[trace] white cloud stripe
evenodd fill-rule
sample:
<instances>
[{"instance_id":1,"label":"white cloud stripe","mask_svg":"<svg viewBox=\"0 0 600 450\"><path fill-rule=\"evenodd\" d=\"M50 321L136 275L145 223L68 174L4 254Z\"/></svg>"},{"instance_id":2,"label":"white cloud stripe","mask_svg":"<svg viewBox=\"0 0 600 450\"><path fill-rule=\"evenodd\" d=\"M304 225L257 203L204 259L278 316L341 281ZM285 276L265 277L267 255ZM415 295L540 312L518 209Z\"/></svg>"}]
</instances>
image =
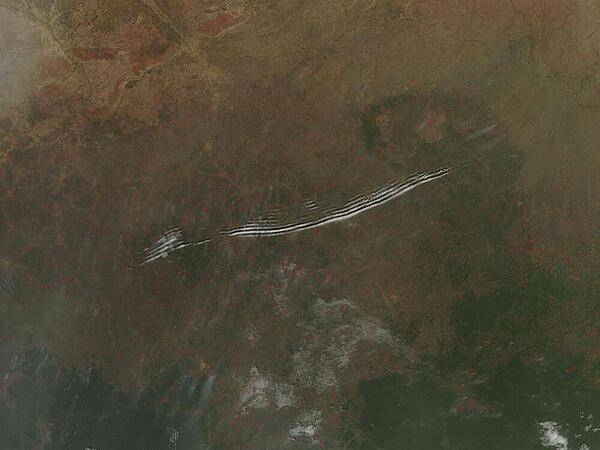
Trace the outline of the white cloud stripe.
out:
<instances>
[{"instance_id":1,"label":"white cloud stripe","mask_svg":"<svg viewBox=\"0 0 600 450\"><path fill-rule=\"evenodd\" d=\"M183 242L182 231L179 229L173 231L169 231L156 241L155 245L148 249L146 249L146 253L147 257L156 254L162 253L175 246Z\"/></svg>"},{"instance_id":2,"label":"white cloud stripe","mask_svg":"<svg viewBox=\"0 0 600 450\"><path fill-rule=\"evenodd\" d=\"M146 257L141 265L147 264L160 258L166 257L169 254L173 252L187 247L201 245L209 242L213 239L207 238L202 240L194 242L186 242L181 239L176 242L172 242L170 246L163 246L156 250L151 252L146 252Z\"/></svg>"},{"instance_id":3,"label":"white cloud stripe","mask_svg":"<svg viewBox=\"0 0 600 450\"><path fill-rule=\"evenodd\" d=\"M400 180L393 180L382 187L367 193L360 194L354 197L341 206L335 206L322 210L320 215L314 213L296 218L293 223L281 224L266 226L262 224L251 222L241 227L224 231L223 234L248 230L256 230L277 229L283 226L291 226L315 220L321 220L324 216L344 214L351 211L354 207L361 207L369 203L379 200L382 196L396 193L409 185L419 182L422 178L435 175L440 170L430 173L425 172L418 174L411 175L404 183L400 184Z\"/></svg>"},{"instance_id":4,"label":"white cloud stripe","mask_svg":"<svg viewBox=\"0 0 600 450\"><path fill-rule=\"evenodd\" d=\"M222 235L233 237L252 237L275 236L307 230L333 223L343 221L388 202L412 190L421 185L446 176L453 170L449 168L443 167L431 172L424 172L412 175L403 182L399 180L394 180L379 188L367 193L357 195L342 205L330 207L296 219L287 223L278 223L272 219L265 220L261 219L250 222L240 227L221 231ZM172 252L188 247L201 245L210 242L213 238L208 238L194 242L186 242L183 238L183 231L177 227L171 227L157 240L153 246L146 248L145 258L141 266L167 256Z\"/></svg>"},{"instance_id":5,"label":"white cloud stripe","mask_svg":"<svg viewBox=\"0 0 600 450\"><path fill-rule=\"evenodd\" d=\"M297 222L285 224L278 226L257 226L253 224L229 230L223 231L223 234L229 236L253 236L278 235L311 229L331 223L346 220L368 210L386 203L395 198L406 193L420 185L424 184L447 175L451 170L447 168L442 168L430 173L425 172L414 177L413 181L407 182L393 188L382 188L370 194L364 195L359 199L341 207L334 212L307 222Z\"/></svg>"}]
</instances>

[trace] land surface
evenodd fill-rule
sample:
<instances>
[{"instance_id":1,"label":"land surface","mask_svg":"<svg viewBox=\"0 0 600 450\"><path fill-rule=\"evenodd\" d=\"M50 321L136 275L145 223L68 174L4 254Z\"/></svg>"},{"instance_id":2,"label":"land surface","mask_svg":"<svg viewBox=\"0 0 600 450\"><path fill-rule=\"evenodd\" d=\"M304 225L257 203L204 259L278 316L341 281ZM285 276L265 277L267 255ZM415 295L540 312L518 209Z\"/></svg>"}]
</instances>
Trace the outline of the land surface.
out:
<instances>
[{"instance_id":1,"label":"land surface","mask_svg":"<svg viewBox=\"0 0 600 450\"><path fill-rule=\"evenodd\" d=\"M0 0L0 449L263 449L267 448L468 449L600 448L600 304L600 3L589 0L311 0L217 1L207 0ZM346 221L296 234L269 238L220 238L141 267L142 251L171 226L180 226L189 239L200 239L274 210L284 214L309 199L335 203L398 178L446 165L459 169L396 200Z\"/></svg>"}]
</instances>

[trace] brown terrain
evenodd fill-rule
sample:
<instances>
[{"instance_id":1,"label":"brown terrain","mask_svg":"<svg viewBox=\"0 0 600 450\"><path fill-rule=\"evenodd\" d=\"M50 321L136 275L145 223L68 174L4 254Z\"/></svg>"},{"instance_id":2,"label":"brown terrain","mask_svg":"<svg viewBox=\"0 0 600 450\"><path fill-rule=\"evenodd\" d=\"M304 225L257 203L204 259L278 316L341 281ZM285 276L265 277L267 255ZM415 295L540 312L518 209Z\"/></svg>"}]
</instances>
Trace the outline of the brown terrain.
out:
<instances>
[{"instance_id":1,"label":"brown terrain","mask_svg":"<svg viewBox=\"0 0 600 450\"><path fill-rule=\"evenodd\" d=\"M600 230L600 3L589 0L315 0L311 1L99 0L0 0L0 400L0 447L8 449L384 448L389 449L562 448L542 432L549 422L574 449L600 448L599 350ZM346 221L300 233L270 238L218 238L209 245L182 250L142 267L142 251L171 226L178 225L190 239L199 239L278 207L285 212L308 198L342 200L395 178L466 161L466 166L397 200Z\"/></svg>"}]
</instances>

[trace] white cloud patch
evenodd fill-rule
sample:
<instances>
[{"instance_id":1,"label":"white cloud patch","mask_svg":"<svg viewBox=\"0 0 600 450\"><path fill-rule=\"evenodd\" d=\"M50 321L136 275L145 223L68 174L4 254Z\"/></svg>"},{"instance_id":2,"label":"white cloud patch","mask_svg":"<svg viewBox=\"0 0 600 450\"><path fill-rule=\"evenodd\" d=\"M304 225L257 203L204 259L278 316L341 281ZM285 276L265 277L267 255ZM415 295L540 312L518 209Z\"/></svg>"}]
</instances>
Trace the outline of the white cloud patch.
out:
<instances>
[{"instance_id":1,"label":"white cloud patch","mask_svg":"<svg viewBox=\"0 0 600 450\"><path fill-rule=\"evenodd\" d=\"M256 367L253 367L250 372L250 378L240 395L240 404L239 409L242 415L247 415L250 409L281 408L294 405L295 397L294 387L286 383L279 382L272 379L272 377L261 375Z\"/></svg>"},{"instance_id":2,"label":"white cloud patch","mask_svg":"<svg viewBox=\"0 0 600 450\"><path fill-rule=\"evenodd\" d=\"M292 424L288 430L288 434L290 439L294 440L302 438L309 438L314 443L319 442L315 439L315 435L322 420L322 415L320 411L315 410L303 414Z\"/></svg>"},{"instance_id":3,"label":"white cloud patch","mask_svg":"<svg viewBox=\"0 0 600 450\"><path fill-rule=\"evenodd\" d=\"M561 426L557 422L553 421L548 421L539 423L540 431L540 437L541 443L544 447L553 448L557 450L568 450L568 439L561 434Z\"/></svg>"}]
</instances>

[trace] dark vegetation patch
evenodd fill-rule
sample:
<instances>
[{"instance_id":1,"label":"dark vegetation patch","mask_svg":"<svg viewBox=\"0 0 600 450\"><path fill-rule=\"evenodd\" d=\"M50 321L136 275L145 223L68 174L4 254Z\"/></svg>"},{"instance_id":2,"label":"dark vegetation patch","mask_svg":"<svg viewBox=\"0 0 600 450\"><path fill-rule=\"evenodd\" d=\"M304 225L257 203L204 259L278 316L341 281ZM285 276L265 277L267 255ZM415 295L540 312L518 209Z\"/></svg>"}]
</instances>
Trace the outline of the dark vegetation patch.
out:
<instances>
[{"instance_id":1,"label":"dark vegetation patch","mask_svg":"<svg viewBox=\"0 0 600 450\"><path fill-rule=\"evenodd\" d=\"M599 368L581 353L571 353L555 348L553 342L558 337L550 319L565 310L598 311L593 305L600 292L565 268L543 269L527 252L528 230L520 219L520 207L528 201L516 188L522 155L504 134L500 123L493 133L472 138L473 133L494 121L481 104L436 93L424 100L414 93L407 93L372 107L363 117L363 136L366 151L381 155L393 164L402 161L420 169L432 169L444 164L467 162L426 204L415 209L417 215L423 214L432 225L423 227L415 252L423 291L443 292L455 303L449 321L454 333L441 340L447 344L433 358L424 357L415 369L403 375L393 374L359 382L357 398L350 400L360 417L358 429L349 432L347 442L354 448L454 449L505 448L524 449L541 448L538 423L545 421L557 421L574 449L585 443L592 449L600 444L598 436L590 431L587 417L600 415L598 388ZM410 343L426 323L417 321L401 325L391 318L393 333ZM422 136L416 132L424 115L444 124ZM587 325L572 322L571 329Z\"/></svg>"},{"instance_id":2,"label":"dark vegetation patch","mask_svg":"<svg viewBox=\"0 0 600 450\"><path fill-rule=\"evenodd\" d=\"M586 443L590 449L600 445L600 440L593 430L597 425L600 397L587 374L569 369L583 363L580 357L558 356L529 363L517 358L492 372L484 383L460 390L448 383L443 374L422 367L409 376L394 374L360 382L358 388L359 397L354 401L362 405L359 423L359 432L349 434L349 448L415 449L479 449L486 448L541 449L539 422L554 421L561 425L561 432L575 449Z\"/></svg>"}]
</instances>

